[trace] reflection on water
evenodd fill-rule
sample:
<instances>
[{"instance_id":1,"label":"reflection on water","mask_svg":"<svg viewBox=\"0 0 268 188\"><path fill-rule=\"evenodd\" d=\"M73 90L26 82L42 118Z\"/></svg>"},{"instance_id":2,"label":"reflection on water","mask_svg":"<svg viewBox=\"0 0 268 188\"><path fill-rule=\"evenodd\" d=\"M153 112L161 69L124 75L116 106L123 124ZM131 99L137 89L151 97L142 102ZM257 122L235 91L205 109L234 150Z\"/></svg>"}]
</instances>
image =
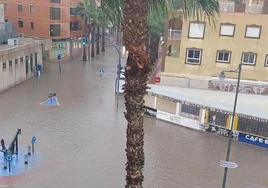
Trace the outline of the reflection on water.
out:
<instances>
[{"instance_id":1,"label":"reflection on water","mask_svg":"<svg viewBox=\"0 0 268 188\"><path fill-rule=\"evenodd\" d=\"M9 178L9 184L13 184L12 187L27 188L58 188L89 187L100 188L113 187L117 188L124 187L125 171L125 136L126 122L123 115L124 107L123 100L121 96L119 109L117 111L114 93L114 86L116 75L117 53L112 49L108 49L105 56L96 57L94 61L83 63L78 59L62 64L62 75L58 73L57 64L46 65L44 74L39 78L35 78L12 89L0 96L0 137L10 141L18 128L22 129L20 144L27 145L33 135L37 137L36 149L44 155L44 161L33 170L31 169L20 178L16 177ZM144 187L153 188L178 188L182 187L197 188L212 188L221 187L223 170L219 165L220 161L225 159L227 140L204 133L191 130L146 117L145 122L145 147L146 159ZM267 167L267 151L263 149L252 147L239 143L233 143L230 160L235 162L240 166L236 169L230 169L228 175L228 188L257 187L267 187L268 181L266 177L268 173ZM60 107L40 106L39 103L46 100L48 93L57 92ZM104 77L99 77L99 72L102 68L106 71ZM3 183L3 178L0 178L0 188Z\"/></svg>"}]
</instances>

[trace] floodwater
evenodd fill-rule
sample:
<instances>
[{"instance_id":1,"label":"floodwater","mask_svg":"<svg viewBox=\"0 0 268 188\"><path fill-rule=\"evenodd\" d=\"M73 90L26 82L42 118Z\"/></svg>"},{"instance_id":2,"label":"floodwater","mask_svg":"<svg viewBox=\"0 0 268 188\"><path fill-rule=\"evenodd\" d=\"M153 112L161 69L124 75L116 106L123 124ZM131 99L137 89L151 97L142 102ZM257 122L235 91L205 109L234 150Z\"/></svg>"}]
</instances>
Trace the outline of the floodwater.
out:
<instances>
[{"instance_id":1,"label":"floodwater","mask_svg":"<svg viewBox=\"0 0 268 188\"><path fill-rule=\"evenodd\" d=\"M24 146L29 144L32 136L38 137L35 149L44 156L44 160L34 168L28 170L23 174L7 178L0 177L0 186L16 188L105 188L109 187L116 188L124 187L125 179L125 140L126 122L123 115L124 109L123 97L120 97L118 110L114 93L114 86L116 74L116 67L118 56L115 50L109 47L104 57L102 54L93 61L83 63L78 57L67 63L62 63L62 75L58 73L57 64L50 64L45 66L45 73L39 78L32 79L0 95L0 138L4 138L7 142L11 140L18 128L22 128L22 133L19 137L20 144ZM225 159L227 143L226 139L166 123L146 116L145 121L145 152L146 163L144 172L145 176L144 188L217 188L222 186L223 169L219 165L220 161ZM263 188L268 187L267 168L268 151L264 149L233 142L230 160L236 162L239 167L228 171L228 188ZM47 95L53 92L57 93L59 107L41 106L38 104L47 99ZM99 73L100 68L105 70L105 75L101 78Z\"/></svg>"}]
</instances>

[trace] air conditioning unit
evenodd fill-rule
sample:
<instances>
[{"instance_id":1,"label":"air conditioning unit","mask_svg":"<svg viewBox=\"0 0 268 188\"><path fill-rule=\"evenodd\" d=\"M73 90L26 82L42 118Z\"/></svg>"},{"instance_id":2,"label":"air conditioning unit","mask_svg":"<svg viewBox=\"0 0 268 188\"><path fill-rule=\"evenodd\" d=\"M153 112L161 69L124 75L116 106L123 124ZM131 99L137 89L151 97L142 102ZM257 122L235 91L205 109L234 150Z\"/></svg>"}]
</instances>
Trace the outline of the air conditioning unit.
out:
<instances>
[{"instance_id":1,"label":"air conditioning unit","mask_svg":"<svg viewBox=\"0 0 268 188\"><path fill-rule=\"evenodd\" d=\"M18 33L18 37L23 38L24 38L24 33Z\"/></svg>"},{"instance_id":2,"label":"air conditioning unit","mask_svg":"<svg viewBox=\"0 0 268 188\"><path fill-rule=\"evenodd\" d=\"M13 46L15 46L19 44L19 42L18 38L12 38L8 39L8 45Z\"/></svg>"}]
</instances>

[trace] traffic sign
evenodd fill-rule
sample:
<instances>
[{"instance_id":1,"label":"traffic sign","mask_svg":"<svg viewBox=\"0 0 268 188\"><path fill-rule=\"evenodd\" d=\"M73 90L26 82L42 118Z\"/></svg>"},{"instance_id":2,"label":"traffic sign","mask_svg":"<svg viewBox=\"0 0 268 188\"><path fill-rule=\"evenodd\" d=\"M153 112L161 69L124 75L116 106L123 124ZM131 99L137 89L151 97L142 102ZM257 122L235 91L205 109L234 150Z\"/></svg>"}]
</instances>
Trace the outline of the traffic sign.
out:
<instances>
[{"instance_id":1,"label":"traffic sign","mask_svg":"<svg viewBox=\"0 0 268 188\"><path fill-rule=\"evenodd\" d=\"M156 83L160 83L161 79L160 77L155 77L155 81Z\"/></svg>"},{"instance_id":2,"label":"traffic sign","mask_svg":"<svg viewBox=\"0 0 268 188\"><path fill-rule=\"evenodd\" d=\"M12 154L8 153L5 155L5 160L9 162L10 162L14 159L13 158Z\"/></svg>"},{"instance_id":3,"label":"traffic sign","mask_svg":"<svg viewBox=\"0 0 268 188\"><path fill-rule=\"evenodd\" d=\"M227 168L237 168L238 166L235 162L223 161L220 162L220 167Z\"/></svg>"},{"instance_id":4,"label":"traffic sign","mask_svg":"<svg viewBox=\"0 0 268 188\"><path fill-rule=\"evenodd\" d=\"M33 145L36 141L36 137L34 135L32 138L32 143Z\"/></svg>"},{"instance_id":5,"label":"traffic sign","mask_svg":"<svg viewBox=\"0 0 268 188\"><path fill-rule=\"evenodd\" d=\"M61 54L58 54L57 59L60 60L61 60Z\"/></svg>"}]
</instances>

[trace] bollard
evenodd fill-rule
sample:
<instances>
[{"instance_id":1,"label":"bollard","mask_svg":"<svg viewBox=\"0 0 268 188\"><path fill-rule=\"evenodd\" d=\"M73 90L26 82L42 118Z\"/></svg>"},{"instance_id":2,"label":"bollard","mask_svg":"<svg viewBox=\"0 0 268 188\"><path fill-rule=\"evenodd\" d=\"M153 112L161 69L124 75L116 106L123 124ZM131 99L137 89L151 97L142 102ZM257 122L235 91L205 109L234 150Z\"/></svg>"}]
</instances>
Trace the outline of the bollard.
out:
<instances>
[{"instance_id":1,"label":"bollard","mask_svg":"<svg viewBox=\"0 0 268 188\"><path fill-rule=\"evenodd\" d=\"M24 159L24 164L26 164L27 166L28 162L28 156L29 155L25 154Z\"/></svg>"},{"instance_id":2,"label":"bollard","mask_svg":"<svg viewBox=\"0 0 268 188\"><path fill-rule=\"evenodd\" d=\"M5 169L6 171L7 167L7 162L8 161L4 160L4 165L3 169Z\"/></svg>"},{"instance_id":3,"label":"bollard","mask_svg":"<svg viewBox=\"0 0 268 188\"><path fill-rule=\"evenodd\" d=\"M28 146L28 155L31 155L31 146Z\"/></svg>"}]
</instances>

